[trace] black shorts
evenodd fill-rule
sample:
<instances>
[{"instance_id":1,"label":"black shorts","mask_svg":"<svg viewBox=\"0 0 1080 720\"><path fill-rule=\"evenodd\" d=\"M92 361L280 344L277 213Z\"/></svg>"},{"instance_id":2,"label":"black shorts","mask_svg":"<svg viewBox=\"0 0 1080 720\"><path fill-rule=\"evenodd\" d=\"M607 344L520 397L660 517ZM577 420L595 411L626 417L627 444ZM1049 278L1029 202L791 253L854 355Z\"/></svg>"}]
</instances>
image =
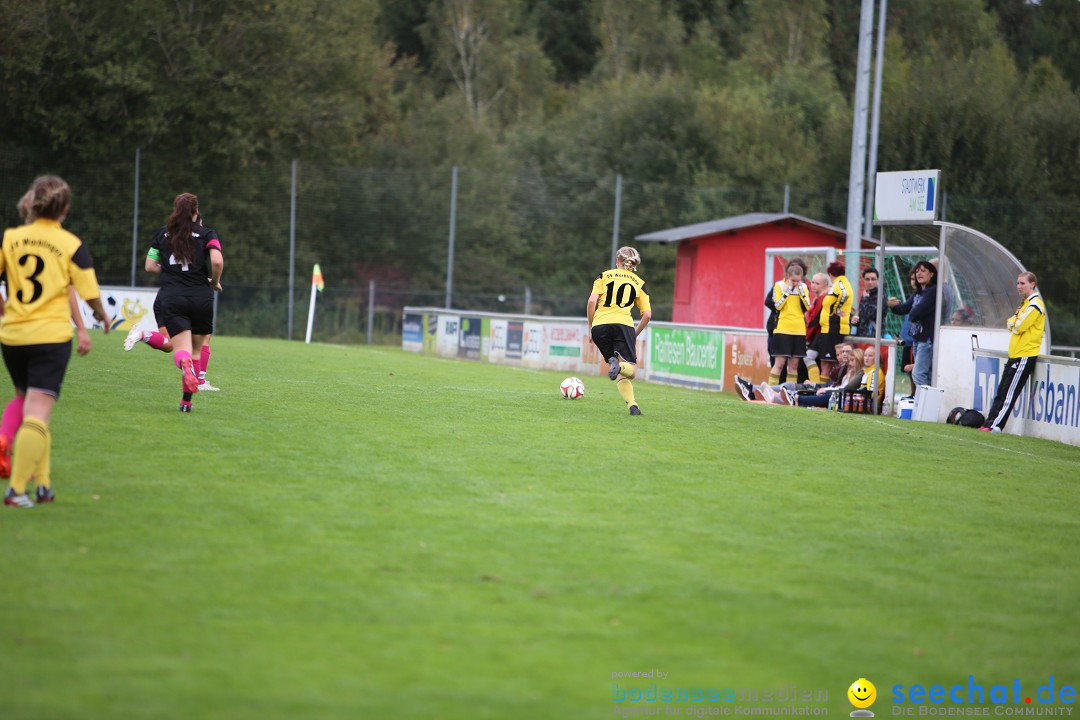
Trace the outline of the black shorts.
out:
<instances>
[{"instance_id":1,"label":"black shorts","mask_svg":"<svg viewBox=\"0 0 1080 720\"><path fill-rule=\"evenodd\" d=\"M160 291L155 297L153 308L153 313L158 327L164 327L163 320L163 312L161 304L161 296Z\"/></svg>"},{"instance_id":2,"label":"black shorts","mask_svg":"<svg viewBox=\"0 0 1080 720\"><path fill-rule=\"evenodd\" d=\"M197 335L213 334L213 295L198 296L163 294L159 293L158 301L161 309L161 314L158 318L159 325L166 328L171 337L175 337L180 332L189 331Z\"/></svg>"},{"instance_id":3,"label":"black shorts","mask_svg":"<svg viewBox=\"0 0 1080 720\"><path fill-rule=\"evenodd\" d=\"M813 343L812 348L818 352L818 360L836 362L836 352L835 348L836 344L842 340L842 336L823 333L820 333L815 339Z\"/></svg>"},{"instance_id":4,"label":"black shorts","mask_svg":"<svg viewBox=\"0 0 1080 720\"><path fill-rule=\"evenodd\" d=\"M38 390L58 398L72 351L72 342L68 342L28 345L2 345L3 358L15 388L24 392L29 389Z\"/></svg>"},{"instance_id":5,"label":"black shorts","mask_svg":"<svg viewBox=\"0 0 1080 720\"><path fill-rule=\"evenodd\" d=\"M774 333L773 338L772 355L775 357L784 357L803 358L806 354L806 344L804 335L794 335Z\"/></svg>"},{"instance_id":6,"label":"black shorts","mask_svg":"<svg viewBox=\"0 0 1080 720\"><path fill-rule=\"evenodd\" d=\"M609 361L616 353L624 361L636 364L636 334L634 328L623 324L605 324L592 327L592 338L605 361Z\"/></svg>"}]
</instances>

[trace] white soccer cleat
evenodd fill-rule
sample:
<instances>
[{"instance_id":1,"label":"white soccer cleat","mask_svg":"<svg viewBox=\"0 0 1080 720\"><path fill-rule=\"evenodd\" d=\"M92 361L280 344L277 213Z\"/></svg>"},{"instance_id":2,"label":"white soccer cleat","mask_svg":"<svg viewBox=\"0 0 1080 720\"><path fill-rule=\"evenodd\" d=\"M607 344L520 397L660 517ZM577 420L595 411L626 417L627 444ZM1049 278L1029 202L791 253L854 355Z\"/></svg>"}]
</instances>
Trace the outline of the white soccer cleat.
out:
<instances>
[{"instance_id":1,"label":"white soccer cleat","mask_svg":"<svg viewBox=\"0 0 1080 720\"><path fill-rule=\"evenodd\" d=\"M770 386L767 383L763 382L755 387L760 393L767 403L773 404L777 404L777 396Z\"/></svg>"},{"instance_id":2,"label":"white soccer cleat","mask_svg":"<svg viewBox=\"0 0 1080 720\"><path fill-rule=\"evenodd\" d=\"M207 380L204 378L200 378L199 391L208 391L215 392L220 390L220 388L213 385Z\"/></svg>"},{"instance_id":3,"label":"white soccer cleat","mask_svg":"<svg viewBox=\"0 0 1080 720\"><path fill-rule=\"evenodd\" d=\"M138 325L136 325L128 333L124 341L124 351L131 351L136 344L142 340L142 332Z\"/></svg>"}]
</instances>

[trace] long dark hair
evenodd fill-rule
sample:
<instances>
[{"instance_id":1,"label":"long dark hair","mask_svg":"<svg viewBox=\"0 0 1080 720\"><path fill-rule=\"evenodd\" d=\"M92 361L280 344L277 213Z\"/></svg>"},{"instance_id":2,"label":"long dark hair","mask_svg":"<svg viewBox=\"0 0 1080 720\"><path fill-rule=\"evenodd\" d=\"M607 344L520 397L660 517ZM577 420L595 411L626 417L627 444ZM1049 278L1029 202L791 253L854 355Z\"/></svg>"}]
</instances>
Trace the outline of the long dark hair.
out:
<instances>
[{"instance_id":1,"label":"long dark hair","mask_svg":"<svg viewBox=\"0 0 1080 720\"><path fill-rule=\"evenodd\" d=\"M925 289L936 284L938 270L930 261L919 261L915 266L915 270L921 267L926 269L930 272L932 276L930 280L926 285L921 287L921 289Z\"/></svg>"},{"instance_id":2,"label":"long dark hair","mask_svg":"<svg viewBox=\"0 0 1080 720\"><path fill-rule=\"evenodd\" d=\"M183 263L190 263L194 261L194 241L192 235L192 230L194 223L192 218L198 214L198 199L195 195L188 193L182 193L175 198L172 212L167 223L167 230L172 254Z\"/></svg>"}]
</instances>

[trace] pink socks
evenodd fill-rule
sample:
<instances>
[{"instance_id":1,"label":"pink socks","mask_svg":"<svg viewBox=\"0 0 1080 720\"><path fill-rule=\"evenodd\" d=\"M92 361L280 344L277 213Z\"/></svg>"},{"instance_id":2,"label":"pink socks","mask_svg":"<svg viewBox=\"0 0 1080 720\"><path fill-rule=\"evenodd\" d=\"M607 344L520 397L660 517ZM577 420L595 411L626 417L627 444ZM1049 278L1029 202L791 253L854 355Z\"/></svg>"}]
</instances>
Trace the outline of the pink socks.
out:
<instances>
[{"instance_id":1,"label":"pink socks","mask_svg":"<svg viewBox=\"0 0 1080 720\"><path fill-rule=\"evenodd\" d=\"M11 441L13 441L16 433L21 425L23 420L23 413L24 397L20 396L15 396L9 402L4 409L2 417L0 421L0 435L4 435Z\"/></svg>"},{"instance_id":2,"label":"pink socks","mask_svg":"<svg viewBox=\"0 0 1080 720\"><path fill-rule=\"evenodd\" d=\"M143 335L145 342L153 348L161 350L166 341L165 336L156 331L144 331L144 335Z\"/></svg>"}]
</instances>

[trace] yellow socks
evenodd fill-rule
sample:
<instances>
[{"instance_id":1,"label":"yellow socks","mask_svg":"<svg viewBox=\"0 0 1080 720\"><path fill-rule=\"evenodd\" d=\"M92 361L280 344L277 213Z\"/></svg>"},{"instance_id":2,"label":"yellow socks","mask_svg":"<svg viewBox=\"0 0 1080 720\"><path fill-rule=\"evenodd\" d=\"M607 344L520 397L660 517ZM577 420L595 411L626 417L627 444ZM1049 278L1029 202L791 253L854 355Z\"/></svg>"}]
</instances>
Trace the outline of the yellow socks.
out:
<instances>
[{"instance_id":1,"label":"yellow socks","mask_svg":"<svg viewBox=\"0 0 1080 720\"><path fill-rule=\"evenodd\" d=\"M629 379L633 379L636 373L636 367L634 364L624 361L619 361L620 371L620 376Z\"/></svg>"},{"instance_id":2,"label":"yellow socks","mask_svg":"<svg viewBox=\"0 0 1080 720\"><path fill-rule=\"evenodd\" d=\"M637 404L634 394L632 381L624 377L620 377L617 381L616 385L619 393L626 403L628 407L633 406Z\"/></svg>"},{"instance_id":3,"label":"yellow socks","mask_svg":"<svg viewBox=\"0 0 1080 720\"><path fill-rule=\"evenodd\" d=\"M42 483L48 488L49 459L46 457L50 449L50 435L48 425L39 419L31 417L25 417L21 426L16 433L12 466L11 485L16 494L25 494L30 479L35 473L40 471L44 457L45 478Z\"/></svg>"},{"instance_id":4,"label":"yellow socks","mask_svg":"<svg viewBox=\"0 0 1080 720\"><path fill-rule=\"evenodd\" d=\"M35 485L47 489L51 489L51 430L45 425L45 448L41 455L33 475Z\"/></svg>"},{"instance_id":5,"label":"yellow socks","mask_svg":"<svg viewBox=\"0 0 1080 720\"><path fill-rule=\"evenodd\" d=\"M774 373L770 372L769 379L769 385L774 386L779 385L780 380L780 376L778 373Z\"/></svg>"},{"instance_id":6,"label":"yellow socks","mask_svg":"<svg viewBox=\"0 0 1080 720\"><path fill-rule=\"evenodd\" d=\"M808 382L815 384L821 383L820 376L820 370L816 364L807 364Z\"/></svg>"}]
</instances>

